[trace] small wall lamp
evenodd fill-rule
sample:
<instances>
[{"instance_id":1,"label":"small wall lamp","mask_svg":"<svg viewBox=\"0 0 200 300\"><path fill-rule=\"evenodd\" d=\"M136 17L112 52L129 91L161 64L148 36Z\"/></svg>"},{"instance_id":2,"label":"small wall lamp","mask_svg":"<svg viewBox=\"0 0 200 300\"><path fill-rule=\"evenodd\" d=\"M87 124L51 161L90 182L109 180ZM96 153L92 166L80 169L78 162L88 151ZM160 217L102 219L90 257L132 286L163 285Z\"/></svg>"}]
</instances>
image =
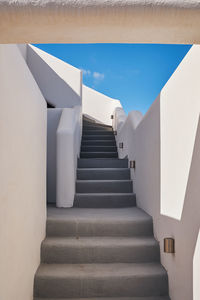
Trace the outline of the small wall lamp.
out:
<instances>
[{"instance_id":1,"label":"small wall lamp","mask_svg":"<svg viewBox=\"0 0 200 300\"><path fill-rule=\"evenodd\" d=\"M167 253L175 253L175 240L172 238L164 238L164 252Z\"/></svg>"},{"instance_id":2,"label":"small wall lamp","mask_svg":"<svg viewBox=\"0 0 200 300\"><path fill-rule=\"evenodd\" d=\"M134 168L135 169L136 168L136 164L135 160L131 161L130 162L130 168Z\"/></svg>"},{"instance_id":3,"label":"small wall lamp","mask_svg":"<svg viewBox=\"0 0 200 300\"><path fill-rule=\"evenodd\" d=\"M111 115L111 119L114 119L114 115Z\"/></svg>"},{"instance_id":4,"label":"small wall lamp","mask_svg":"<svg viewBox=\"0 0 200 300\"><path fill-rule=\"evenodd\" d=\"M123 149L123 142L120 142L119 144L119 148L122 149Z\"/></svg>"},{"instance_id":5,"label":"small wall lamp","mask_svg":"<svg viewBox=\"0 0 200 300\"><path fill-rule=\"evenodd\" d=\"M117 135L117 131L113 131L114 135Z\"/></svg>"}]
</instances>

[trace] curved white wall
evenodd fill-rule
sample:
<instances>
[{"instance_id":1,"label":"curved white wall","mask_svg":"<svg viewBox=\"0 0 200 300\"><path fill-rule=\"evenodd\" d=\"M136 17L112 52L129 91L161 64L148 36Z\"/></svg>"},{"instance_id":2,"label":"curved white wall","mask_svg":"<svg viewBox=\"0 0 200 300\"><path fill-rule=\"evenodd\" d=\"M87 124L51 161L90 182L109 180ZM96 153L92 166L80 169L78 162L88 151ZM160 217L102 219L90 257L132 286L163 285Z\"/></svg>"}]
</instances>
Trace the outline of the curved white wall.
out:
<instances>
[{"instance_id":1,"label":"curved white wall","mask_svg":"<svg viewBox=\"0 0 200 300\"><path fill-rule=\"evenodd\" d=\"M72 107L76 105L81 105L82 99L82 72L78 69L51 55L33 46L29 45L27 47L27 63L42 93L44 97L49 103L58 108Z\"/></svg>"},{"instance_id":2,"label":"curved white wall","mask_svg":"<svg viewBox=\"0 0 200 300\"><path fill-rule=\"evenodd\" d=\"M0 138L1 142L0 159L0 180L1 184L0 195L0 299L5 300L33 300L33 282L35 273L40 261L40 250L41 242L45 235L46 213L46 107L46 103L27 66L24 59L16 45L0 45Z\"/></svg>"},{"instance_id":3,"label":"curved white wall","mask_svg":"<svg viewBox=\"0 0 200 300\"><path fill-rule=\"evenodd\" d=\"M56 146L57 153L56 154L56 207L72 207L74 201L76 180L77 160L79 156L80 150L81 141L82 133L82 114L80 105L73 108L67 108L63 109L58 126L56 134L57 143Z\"/></svg>"},{"instance_id":4,"label":"curved white wall","mask_svg":"<svg viewBox=\"0 0 200 300\"><path fill-rule=\"evenodd\" d=\"M101 122L108 125L112 125L111 115L113 114L116 107L121 107L121 104L119 100L113 99L88 87L84 85L83 84L82 95L82 110L83 114L89 115L91 117L95 119L97 120L95 121Z\"/></svg>"},{"instance_id":5,"label":"curved white wall","mask_svg":"<svg viewBox=\"0 0 200 300\"><path fill-rule=\"evenodd\" d=\"M0 18L2 26L0 32L0 43L60 43L64 42L73 43L103 43L107 42L118 43L182 43L195 44L200 43L200 37L199 33L200 23L200 4L198 0L130 0L47 0L33 1L27 0L19 1L8 0L0 2Z\"/></svg>"}]
</instances>

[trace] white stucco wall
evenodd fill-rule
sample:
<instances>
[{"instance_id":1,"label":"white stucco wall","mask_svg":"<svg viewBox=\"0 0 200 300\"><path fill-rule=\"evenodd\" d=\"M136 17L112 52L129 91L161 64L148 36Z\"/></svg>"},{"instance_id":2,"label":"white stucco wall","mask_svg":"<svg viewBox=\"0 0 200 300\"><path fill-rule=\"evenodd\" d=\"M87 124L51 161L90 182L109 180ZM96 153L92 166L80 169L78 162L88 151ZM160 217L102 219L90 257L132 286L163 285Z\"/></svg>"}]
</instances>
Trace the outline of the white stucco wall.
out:
<instances>
[{"instance_id":1,"label":"white stucco wall","mask_svg":"<svg viewBox=\"0 0 200 300\"><path fill-rule=\"evenodd\" d=\"M67 108L63 109L60 119L56 134L56 185L56 207L71 207L73 206L76 187L76 182L77 160L80 153L80 149L82 134L82 110L80 106L76 106L73 108Z\"/></svg>"},{"instance_id":2,"label":"white stucco wall","mask_svg":"<svg viewBox=\"0 0 200 300\"><path fill-rule=\"evenodd\" d=\"M199 83L200 73L200 46L193 46L163 89L158 97L135 130L131 130L129 126L125 123L118 138L125 143L125 149L119 151L123 151L123 156L129 153L129 159L136 159L136 170L131 172L134 180L134 187L137 198L137 204L148 213L153 216L154 226L154 234L160 243L161 251L161 260L169 275L169 284L170 296L172 300L180 300L199 299L199 286L197 283L200 279L200 240L198 236L200 225L200 200L199 202L200 188L199 182L200 174L200 126L199 122L200 108L200 87ZM168 237L175 237L175 254L164 254L163 249L163 238ZM128 129L128 133L124 134ZM127 151L127 144L129 148Z\"/></svg>"},{"instance_id":3,"label":"white stucco wall","mask_svg":"<svg viewBox=\"0 0 200 300\"><path fill-rule=\"evenodd\" d=\"M82 108L83 114L90 116L98 121L108 125L112 125L111 115L113 114L116 107L121 107L121 104L119 100L113 99L88 87L84 85L83 84L82 95Z\"/></svg>"},{"instance_id":4,"label":"white stucco wall","mask_svg":"<svg viewBox=\"0 0 200 300\"><path fill-rule=\"evenodd\" d=\"M78 69L51 55L33 46L29 45L27 47L27 62L30 69L44 97L49 103L55 107L59 108L72 107L77 105L81 105L82 97L82 72Z\"/></svg>"},{"instance_id":5,"label":"white stucco wall","mask_svg":"<svg viewBox=\"0 0 200 300\"><path fill-rule=\"evenodd\" d=\"M62 109L57 108L54 109L48 109L47 112L47 199L48 203L56 203L56 134L62 111Z\"/></svg>"},{"instance_id":6,"label":"white stucco wall","mask_svg":"<svg viewBox=\"0 0 200 300\"><path fill-rule=\"evenodd\" d=\"M25 63L24 59L21 55L19 49L16 45L0 45L0 138L1 142L0 155L0 180L1 184L0 195L0 299L5 300L32 300L33 296L33 281L35 273L40 261L40 250L41 242L45 235L46 211L46 103L29 70Z\"/></svg>"},{"instance_id":7,"label":"white stucco wall","mask_svg":"<svg viewBox=\"0 0 200 300\"><path fill-rule=\"evenodd\" d=\"M24 59L27 60L27 51L28 45L26 44L19 44L17 45Z\"/></svg>"},{"instance_id":8,"label":"white stucco wall","mask_svg":"<svg viewBox=\"0 0 200 300\"><path fill-rule=\"evenodd\" d=\"M0 43L70 43L95 43L99 42L128 43L182 43L195 44L200 42L199 27L200 29L200 5L199 0L94 0L42 0L38 1L22 0L9 0L0 2Z\"/></svg>"}]
</instances>

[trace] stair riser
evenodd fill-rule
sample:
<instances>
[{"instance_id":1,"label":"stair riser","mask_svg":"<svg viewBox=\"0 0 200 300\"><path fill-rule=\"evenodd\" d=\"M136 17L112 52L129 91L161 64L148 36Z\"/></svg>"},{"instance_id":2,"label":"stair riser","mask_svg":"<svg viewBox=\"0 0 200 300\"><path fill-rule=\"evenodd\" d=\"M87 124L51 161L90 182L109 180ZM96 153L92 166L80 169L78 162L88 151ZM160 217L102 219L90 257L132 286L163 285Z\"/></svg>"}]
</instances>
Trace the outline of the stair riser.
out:
<instances>
[{"instance_id":1,"label":"stair riser","mask_svg":"<svg viewBox=\"0 0 200 300\"><path fill-rule=\"evenodd\" d=\"M112 126L110 125L108 125L101 123L94 122L83 120L83 126L96 126L105 127L112 128Z\"/></svg>"},{"instance_id":2,"label":"stair riser","mask_svg":"<svg viewBox=\"0 0 200 300\"><path fill-rule=\"evenodd\" d=\"M126 159L89 159L91 160L85 159L78 159L78 168L127 168L128 166L128 160Z\"/></svg>"},{"instance_id":3,"label":"stair riser","mask_svg":"<svg viewBox=\"0 0 200 300\"><path fill-rule=\"evenodd\" d=\"M89 181L91 182L81 181L77 181L76 184L76 192L79 193L132 193L133 191L132 185L132 181L122 181L124 182L116 181L112 181L104 182L98 181L100 182L95 182Z\"/></svg>"},{"instance_id":4,"label":"stair riser","mask_svg":"<svg viewBox=\"0 0 200 300\"><path fill-rule=\"evenodd\" d=\"M118 153L116 152L81 152L80 154L80 158L116 158L118 157Z\"/></svg>"},{"instance_id":5,"label":"stair riser","mask_svg":"<svg viewBox=\"0 0 200 300\"><path fill-rule=\"evenodd\" d=\"M70 221L66 221L47 220L47 236L59 236L57 237L72 236L76 237L83 236L141 236L149 236L153 234L152 220L148 220L140 222L141 221L130 221L128 222L119 220L119 222L115 222L111 220L110 222L104 221L103 223L98 221L94 222L84 221L83 223L81 220L77 221L78 220Z\"/></svg>"},{"instance_id":6,"label":"stair riser","mask_svg":"<svg viewBox=\"0 0 200 300\"><path fill-rule=\"evenodd\" d=\"M106 135L110 136L114 136L114 135L113 131L99 130L94 130L96 131L92 130L84 130L83 133L83 135L98 135L96 136L101 135L103 135L108 136Z\"/></svg>"},{"instance_id":7,"label":"stair riser","mask_svg":"<svg viewBox=\"0 0 200 300\"><path fill-rule=\"evenodd\" d=\"M82 180L122 180L129 180L130 178L130 169L108 170L100 169L102 170L90 169L88 170L80 169L78 170L77 171L77 179Z\"/></svg>"},{"instance_id":8,"label":"stair riser","mask_svg":"<svg viewBox=\"0 0 200 300\"><path fill-rule=\"evenodd\" d=\"M115 136L113 135L91 135L83 134L82 136L82 140L104 140L115 141Z\"/></svg>"},{"instance_id":9,"label":"stair riser","mask_svg":"<svg viewBox=\"0 0 200 300\"><path fill-rule=\"evenodd\" d=\"M81 152L117 152L117 147L115 146L82 146L81 148Z\"/></svg>"},{"instance_id":10,"label":"stair riser","mask_svg":"<svg viewBox=\"0 0 200 300\"><path fill-rule=\"evenodd\" d=\"M89 140L87 141L83 140L82 142L82 146L111 146L116 147L116 142L113 140L114 141L110 140L112 141L106 140Z\"/></svg>"},{"instance_id":11,"label":"stair riser","mask_svg":"<svg viewBox=\"0 0 200 300\"><path fill-rule=\"evenodd\" d=\"M81 246L77 247L73 247L67 246L68 247L59 246L59 244L52 246L45 245L44 242L42 246L41 259L43 263L79 263L139 263L144 262L142 263L159 261L159 249L158 245L144 246L132 247L130 246L122 247L119 245L112 245L108 247L99 246L89 247L91 246L85 247Z\"/></svg>"},{"instance_id":12,"label":"stair riser","mask_svg":"<svg viewBox=\"0 0 200 300\"><path fill-rule=\"evenodd\" d=\"M102 196L101 195L101 194L92 195L86 194L88 195L80 194L76 194L75 197L74 203L74 207L87 208L114 208L131 207L136 205L136 202L135 195L116 195L118 194L112 195L107 194Z\"/></svg>"},{"instance_id":13,"label":"stair riser","mask_svg":"<svg viewBox=\"0 0 200 300\"><path fill-rule=\"evenodd\" d=\"M168 287L167 283L167 279L166 275L161 276L146 276L142 277L132 276L123 276L121 277L115 276L107 278L102 276L103 277L94 277L90 276L81 278L76 278L70 277L70 273L67 278L35 277L35 296L44 297L57 297L61 298L68 297L80 297L84 298L91 297L101 297L140 296L150 296L166 295Z\"/></svg>"}]
</instances>

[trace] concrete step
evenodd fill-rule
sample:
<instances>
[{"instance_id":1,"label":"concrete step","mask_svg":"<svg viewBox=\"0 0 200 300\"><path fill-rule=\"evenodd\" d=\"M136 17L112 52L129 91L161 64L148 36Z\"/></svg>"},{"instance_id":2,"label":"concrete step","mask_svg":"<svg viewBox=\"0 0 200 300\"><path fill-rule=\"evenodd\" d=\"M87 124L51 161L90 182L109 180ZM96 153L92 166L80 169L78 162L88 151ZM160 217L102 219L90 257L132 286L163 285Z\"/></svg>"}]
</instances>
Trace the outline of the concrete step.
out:
<instances>
[{"instance_id":1,"label":"concrete step","mask_svg":"<svg viewBox=\"0 0 200 300\"><path fill-rule=\"evenodd\" d=\"M81 148L81 152L117 152L117 147L115 146L106 146L94 145L96 146L92 145L86 145L88 146L82 145Z\"/></svg>"},{"instance_id":2,"label":"concrete step","mask_svg":"<svg viewBox=\"0 0 200 300\"><path fill-rule=\"evenodd\" d=\"M76 183L76 192L79 193L131 193L133 192L133 188L132 181L130 180L77 180Z\"/></svg>"},{"instance_id":3,"label":"concrete step","mask_svg":"<svg viewBox=\"0 0 200 300\"><path fill-rule=\"evenodd\" d=\"M80 154L80 158L116 158L118 157L118 153L116 152L81 152Z\"/></svg>"},{"instance_id":4,"label":"concrete step","mask_svg":"<svg viewBox=\"0 0 200 300\"><path fill-rule=\"evenodd\" d=\"M96 135L96 133L92 135L93 134L89 135L88 135L84 133L83 133L82 137L82 141L85 140L111 140L109 141L114 140L115 142L115 136L114 134L110 135Z\"/></svg>"},{"instance_id":5,"label":"concrete step","mask_svg":"<svg viewBox=\"0 0 200 300\"><path fill-rule=\"evenodd\" d=\"M128 159L122 159L114 158L107 159L109 158L104 159L102 158L96 158L92 159L78 159L78 168L127 168L128 166Z\"/></svg>"},{"instance_id":6,"label":"concrete step","mask_svg":"<svg viewBox=\"0 0 200 300\"><path fill-rule=\"evenodd\" d=\"M93 122L87 120L83 120L83 124L82 122L83 126L96 126L105 127L112 128L112 126L101 123L95 122L91 121Z\"/></svg>"},{"instance_id":7,"label":"concrete step","mask_svg":"<svg viewBox=\"0 0 200 300\"><path fill-rule=\"evenodd\" d=\"M112 298L112 297L107 298L103 297L93 298L95 297L89 298L57 298L34 298L34 300L170 300L170 298L166 296L155 296L153 297L116 297Z\"/></svg>"},{"instance_id":8,"label":"concrete step","mask_svg":"<svg viewBox=\"0 0 200 300\"><path fill-rule=\"evenodd\" d=\"M85 194L81 193L79 194L75 194L74 205L74 207L91 208L112 208L127 207L131 207L136 205L136 199L135 194L131 193L91 193Z\"/></svg>"},{"instance_id":9,"label":"concrete step","mask_svg":"<svg viewBox=\"0 0 200 300\"><path fill-rule=\"evenodd\" d=\"M152 237L89 237L73 238L69 237L61 238L53 237L51 238L47 238L43 241L41 251L41 261L44 263L67 263L65 264L75 263L79 264L86 263L139 263L159 261L160 257L159 252L159 243Z\"/></svg>"},{"instance_id":10,"label":"concrete step","mask_svg":"<svg viewBox=\"0 0 200 300\"><path fill-rule=\"evenodd\" d=\"M112 127L108 127L104 125L99 125L95 124L91 125L87 124L83 124L83 131L91 130L95 130L93 131L98 130L109 131L113 131Z\"/></svg>"},{"instance_id":11,"label":"concrete step","mask_svg":"<svg viewBox=\"0 0 200 300\"><path fill-rule=\"evenodd\" d=\"M107 209L103 208L68 208L66 209L62 208L48 207L47 214L48 212L47 223L47 236L72 236L70 237L90 236L152 236L153 232L152 220L151 216L150 216L140 209L136 207L118 208L111 208Z\"/></svg>"},{"instance_id":12,"label":"concrete step","mask_svg":"<svg viewBox=\"0 0 200 300\"><path fill-rule=\"evenodd\" d=\"M88 168L79 168L81 169L77 169L77 179L80 180L121 180L125 180L130 179L130 169L126 168L92 168L94 169Z\"/></svg>"},{"instance_id":13,"label":"concrete step","mask_svg":"<svg viewBox=\"0 0 200 300\"><path fill-rule=\"evenodd\" d=\"M34 284L35 297L52 297L65 298L69 297L74 298L83 297L127 297L158 296L167 295L168 291L168 283L167 274L163 267L158 263L141 263L137 264L133 263L110 263L108 264L41 264L36 274Z\"/></svg>"},{"instance_id":14,"label":"concrete step","mask_svg":"<svg viewBox=\"0 0 200 300\"><path fill-rule=\"evenodd\" d=\"M82 146L116 146L116 141L114 140L82 140Z\"/></svg>"},{"instance_id":15,"label":"concrete step","mask_svg":"<svg viewBox=\"0 0 200 300\"><path fill-rule=\"evenodd\" d=\"M94 134L98 136L99 135L103 135L114 136L114 135L113 131L99 130L95 130L95 133L94 130L84 130L83 133L83 135L94 135Z\"/></svg>"},{"instance_id":16,"label":"concrete step","mask_svg":"<svg viewBox=\"0 0 200 300\"><path fill-rule=\"evenodd\" d=\"M112 128L112 126L104 124L105 123L101 123L94 121L96 120L87 120L83 119L83 125L94 126L92 125L97 126L109 127Z\"/></svg>"}]
</instances>

